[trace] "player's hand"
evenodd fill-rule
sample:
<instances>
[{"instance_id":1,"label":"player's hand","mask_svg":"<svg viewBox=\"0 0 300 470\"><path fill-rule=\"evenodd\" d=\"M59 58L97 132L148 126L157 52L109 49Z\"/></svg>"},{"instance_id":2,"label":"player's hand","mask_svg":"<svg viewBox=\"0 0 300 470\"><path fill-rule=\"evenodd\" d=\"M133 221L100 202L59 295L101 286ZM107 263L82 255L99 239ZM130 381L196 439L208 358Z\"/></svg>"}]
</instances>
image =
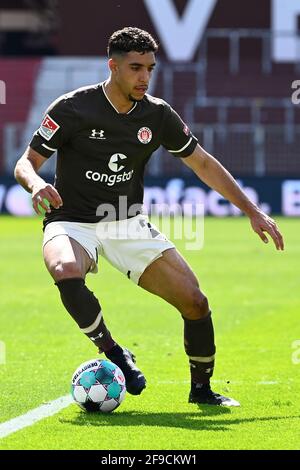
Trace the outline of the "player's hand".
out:
<instances>
[{"instance_id":1,"label":"player's hand","mask_svg":"<svg viewBox=\"0 0 300 470\"><path fill-rule=\"evenodd\" d=\"M268 243L268 239L264 232L268 233L272 238L277 250L284 250L284 241L282 235L279 230L275 221L265 213L261 211L257 211L254 215L250 216L251 225L253 229L265 243Z\"/></svg>"},{"instance_id":2,"label":"player's hand","mask_svg":"<svg viewBox=\"0 0 300 470\"><path fill-rule=\"evenodd\" d=\"M32 202L34 210L38 214L43 214L41 208L48 213L52 212L50 208L44 200L47 200L53 207L57 209L62 206L63 202L58 192L52 185L45 182L43 185L34 186L32 190Z\"/></svg>"}]
</instances>

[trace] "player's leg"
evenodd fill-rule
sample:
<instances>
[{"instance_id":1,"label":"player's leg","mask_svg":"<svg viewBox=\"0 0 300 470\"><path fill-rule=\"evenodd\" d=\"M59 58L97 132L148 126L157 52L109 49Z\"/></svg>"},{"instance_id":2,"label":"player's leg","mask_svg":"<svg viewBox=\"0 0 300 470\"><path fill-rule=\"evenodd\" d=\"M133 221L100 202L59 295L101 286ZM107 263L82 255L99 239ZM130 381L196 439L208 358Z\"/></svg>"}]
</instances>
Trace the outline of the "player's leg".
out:
<instances>
[{"instance_id":1,"label":"player's leg","mask_svg":"<svg viewBox=\"0 0 300 470\"><path fill-rule=\"evenodd\" d=\"M219 395L211 391L209 383L213 373L215 352L214 332L210 309L207 298L200 288L196 277L181 255L173 248L163 252L161 257L149 265L141 276L139 282L140 286L150 292L161 297L178 309L184 319L184 342L185 350L189 358L191 375L191 390L189 401L208 404L239 405L235 401Z\"/></svg>"},{"instance_id":2,"label":"player's leg","mask_svg":"<svg viewBox=\"0 0 300 470\"><path fill-rule=\"evenodd\" d=\"M177 308L183 317L184 323L184 344L186 352L190 359L192 377L196 382L207 383L212 375L214 364L215 347L214 342L214 335L213 326L208 301L205 295L200 289L199 284L195 275L176 249L170 249L162 253L162 256L148 266L140 278L139 282L139 286L154 294L159 296ZM198 361L191 359L196 357L200 359Z\"/></svg>"},{"instance_id":3,"label":"player's leg","mask_svg":"<svg viewBox=\"0 0 300 470\"><path fill-rule=\"evenodd\" d=\"M83 333L87 335L99 349L99 352L105 352L106 355L121 368L125 376L127 389L129 393L136 395L141 393L146 385L146 381L143 375L134 363L135 359L133 355L128 351L120 347L113 339L105 324L100 304L98 300L85 284L85 277L90 268L93 261L79 242L65 235L58 235L53 238L45 242L43 251L45 264L60 292L61 299L65 307L76 322Z\"/></svg>"},{"instance_id":4,"label":"player's leg","mask_svg":"<svg viewBox=\"0 0 300 470\"><path fill-rule=\"evenodd\" d=\"M60 292L61 299L64 306L79 326L80 330L88 336L98 348L105 351L110 349L116 344L106 327L99 302L92 292L87 287L85 283L85 277L90 268L93 261L85 250L76 240L72 239L65 235L59 235L48 241L44 246L43 251L45 264L54 281Z\"/></svg>"}]
</instances>

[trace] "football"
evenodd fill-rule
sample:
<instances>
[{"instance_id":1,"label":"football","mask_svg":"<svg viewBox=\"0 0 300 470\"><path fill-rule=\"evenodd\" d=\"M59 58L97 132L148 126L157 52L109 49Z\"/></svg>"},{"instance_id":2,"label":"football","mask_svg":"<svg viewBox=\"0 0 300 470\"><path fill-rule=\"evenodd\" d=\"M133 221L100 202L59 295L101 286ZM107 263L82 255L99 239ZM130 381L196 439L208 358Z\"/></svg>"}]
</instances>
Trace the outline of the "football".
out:
<instances>
[{"instance_id":1,"label":"football","mask_svg":"<svg viewBox=\"0 0 300 470\"><path fill-rule=\"evenodd\" d=\"M74 400L78 405L82 409L89 412L98 412L109 413L116 409L124 399L126 393L125 378L120 368L115 364L107 360L93 359L81 364L75 371L72 377L71 386L71 393Z\"/></svg>"}]
</instances>

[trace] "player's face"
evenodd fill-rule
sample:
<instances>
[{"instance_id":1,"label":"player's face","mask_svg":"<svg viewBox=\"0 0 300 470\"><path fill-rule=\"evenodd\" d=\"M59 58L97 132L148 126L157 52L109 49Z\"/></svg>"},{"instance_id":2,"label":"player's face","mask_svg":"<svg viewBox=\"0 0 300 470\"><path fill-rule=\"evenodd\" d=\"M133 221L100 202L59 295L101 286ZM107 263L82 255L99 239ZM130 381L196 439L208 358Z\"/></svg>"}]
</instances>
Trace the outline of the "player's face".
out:
<instances>
[{"instance_id":1,"label":"player's face","mask_svg":"<svg viewBox=\"0 0 300 470\"><path fill-rule=\"evenodd\" d=\"M152 72L155 66L155 56L153 52L141 53L132 51L121 57L116 60L116 65L114 69L114 75L115 81L124 97L131 101L138 101L142 100L147 90L150 80Z\"/></svg>"}]
</instances>

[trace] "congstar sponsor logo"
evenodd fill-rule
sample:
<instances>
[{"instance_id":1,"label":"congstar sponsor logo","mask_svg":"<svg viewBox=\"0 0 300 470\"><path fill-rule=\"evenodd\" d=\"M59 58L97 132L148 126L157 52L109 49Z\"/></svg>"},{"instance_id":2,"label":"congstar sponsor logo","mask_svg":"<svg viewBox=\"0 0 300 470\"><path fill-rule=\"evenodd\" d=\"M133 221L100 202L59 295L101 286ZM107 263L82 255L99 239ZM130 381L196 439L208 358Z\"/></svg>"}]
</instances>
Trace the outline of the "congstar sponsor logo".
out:
<instances>
[{"instance_id":1,"label":"congstar sponsor logo","mask_svg":"<svg viewBox=\"0 0 300 470\"><path fill-rule=\"evenodd\" d=\"M128 172L124 172L120 174L115 173L118 173L125 168L124 162L127 158L126 155L120 154L115 154L111 156L111 157L108 163L109 168L114 174L101 173L96 171L90 170L86 171L86 178L95 182L105 183L109 186L112 186L118 183L129 181L132 177L134 170Z\"/></svg>"}]
</instances>

